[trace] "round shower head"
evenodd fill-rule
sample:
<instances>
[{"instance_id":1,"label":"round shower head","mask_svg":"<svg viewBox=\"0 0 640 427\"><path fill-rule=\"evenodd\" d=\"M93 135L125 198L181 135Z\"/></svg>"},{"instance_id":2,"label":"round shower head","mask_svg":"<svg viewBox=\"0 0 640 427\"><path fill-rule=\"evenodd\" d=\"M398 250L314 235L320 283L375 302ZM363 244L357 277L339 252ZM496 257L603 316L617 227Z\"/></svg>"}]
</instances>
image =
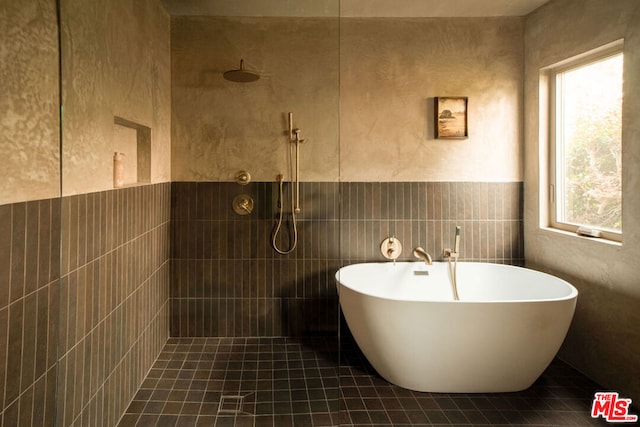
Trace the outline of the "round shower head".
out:
<instances>
[{"instance_id":1,"label":"round shower head","mask_svg":"<svg viewBox=\"0 0 640 427\"><path fill-rule=\"evenodd\" d=\"M261 77L258 73L250 71L244 69L244 62L241 58L240 65L240 69L227 71L223 73L223 77L227 80L235 82L241 82L243 83L248 82L252 82L257 80Z\"/></svg>"}]
</instances>

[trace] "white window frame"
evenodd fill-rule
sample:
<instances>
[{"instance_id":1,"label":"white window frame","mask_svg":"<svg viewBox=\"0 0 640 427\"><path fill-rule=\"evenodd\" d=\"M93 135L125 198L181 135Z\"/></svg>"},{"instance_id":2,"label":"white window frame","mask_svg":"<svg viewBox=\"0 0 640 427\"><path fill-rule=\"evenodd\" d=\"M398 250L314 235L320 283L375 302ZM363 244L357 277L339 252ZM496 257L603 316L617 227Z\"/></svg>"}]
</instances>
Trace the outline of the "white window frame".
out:
<instances>
[{"instance_id":1,"label":"white window frame","mask_svg":"<svg viewBox=\"0 0 640 427\"><path fill-rule=\"evenodd\" d=\"M557 214L558 193L556 187L556 155L557 151L556 142L556 76L570 70L582 67L620 54L624 55L623 48L623 39L605 45L568 59L541 70L541 84L545 83L548 89L547 94L548 98L547 113L546 117L541 117L541 121L546 121L548 128L548 174L548 205L541 208L547 211L542 213L541 218L548 218L548 227L574 233L583 225L589 228L598 230L602 238L617 242L622 242L622 230L618 232L607 229L601 229L588 224L577 224L558 221Z\"/></svg>"}]
</instances>

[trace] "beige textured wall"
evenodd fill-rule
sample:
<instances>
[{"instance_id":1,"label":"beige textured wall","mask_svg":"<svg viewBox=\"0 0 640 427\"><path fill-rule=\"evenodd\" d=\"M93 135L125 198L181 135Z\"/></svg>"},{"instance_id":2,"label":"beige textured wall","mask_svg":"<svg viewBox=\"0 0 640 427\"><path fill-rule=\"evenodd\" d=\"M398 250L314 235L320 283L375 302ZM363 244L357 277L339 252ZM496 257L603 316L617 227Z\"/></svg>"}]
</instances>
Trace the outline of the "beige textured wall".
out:
<instances>
[{"instance_id":1,"label":"beige textured wall","mask_svg":"<svg viewBox=\"0 0 640 427\"><path fill-rule=\"evenodd\" d=\"M306 181L334 181L338 179L338 19L260 18L172 18L172 181L232 181L239 170L248 170L255 180L273 181L280 172L289 178L286 112L294 112L294 126L300 128L306 141L301 147L301 178ZM241 58L245 59L245 68L259 70L262 76L257 82L237 83L222 79L223 71L237 69Z\"/></svg>"},{"instance_id":2,"label":"beige textured wall","mask_svg":"<svg viewBox=\"0 0 640 427\"><path fill-rule=\"evenodd\" d=\"M0 204L42 199L60 196L59 156L58 71L58 51L55 2L50 0L30 0L21 2L4 1L0 2L0 86L0 152L2 157L0 168Z\"/></svg>"},{"instance_id":3,"label":"beige textured wall","mask_svg":"<svg viewBox=\"0 0 640 427\"><path fill-rule=\"evenodd\" d=\"M63 103L64 107L63 134L63 195L79 194L113 188L114 115L151 128L151 183L170 181L171 106L170 81L170 19L158 1L112 0L90 1L70 0L62 2Z\"/></svg>"},{"instance_id":4,"label":"beige textured wall","mask_svg":"<svg viewBox=\"0 0 640 427\"><path fill-rule=\"evenodd\" d=\"M640 143L640 98L640 74L640 4L635 0L552 0L549 4L527 17L525 36L525 170L525 252L528 265L554 273L571 281L580 291L574 322L561 352L561 357L606 387L634 400L634 404L640 401L640 310L640 277L637 272L640 255ZM540 199L544 192L540 184L540 173L545 173L540 160L538 91L539 69L571 56L625 37L623 144L623 245L615 245L548 230L540 227Z\"/></svg>"},{"instance_id":5,"label":"beige textured wall","mask_svg":"<svg viewBox=\"0 0 640 427\"><path fill-rule=\"evenodd\" d=\"M288 172L285 113L292 110L296 127L301 128L307 141L301 148L301 178L306 181L513 181L522 180L522 38L523 22L522 18L456 19L341 19L339 25L336 19L246 18L181 18L172 19L173 126L172 153L172 180L231 181L238 170L247 169L256 180L273 181L278 173ZM433 96L469 96L469 139L461 141L434 140L433 133ZM242 56L249 68L260 70L264 76L256 83L240 84L223 80L223 71L236 68Z\"/></svg>"},{"instance_id":6,"label":"beige textured wall","mask_svg":"<svg viewBox=\"0 0 640 427\"><path fill-rule=\"evenodd\" d=\"M487 19L341 19L340 130L340 179L348 181L522 181L521 153L522 149L521 123L522 117L522 40L523 22L521 18L493 18ZM469 96L469 138L465 140L434 140L433 100L435 96Z\"/></svg>"}]
</instances>

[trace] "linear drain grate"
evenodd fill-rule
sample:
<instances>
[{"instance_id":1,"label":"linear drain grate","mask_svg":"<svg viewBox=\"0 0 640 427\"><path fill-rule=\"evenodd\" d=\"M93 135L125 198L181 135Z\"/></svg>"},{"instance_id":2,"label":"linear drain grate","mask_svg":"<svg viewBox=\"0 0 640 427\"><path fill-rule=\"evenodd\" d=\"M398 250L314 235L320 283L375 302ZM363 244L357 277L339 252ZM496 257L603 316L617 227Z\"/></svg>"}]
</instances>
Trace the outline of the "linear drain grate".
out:
<instances>
[{"instance_id":1,"label":"linear drain grate","mask_svg":"<svg viewBox=\"0 0 640 427\"><path fill-rule=\"evenodd\" d=\"M220 399L218 410L218 414L225 415L254 415L255 397L253 392L243 395L222 395Z\"/></svg>"}]
</instances>

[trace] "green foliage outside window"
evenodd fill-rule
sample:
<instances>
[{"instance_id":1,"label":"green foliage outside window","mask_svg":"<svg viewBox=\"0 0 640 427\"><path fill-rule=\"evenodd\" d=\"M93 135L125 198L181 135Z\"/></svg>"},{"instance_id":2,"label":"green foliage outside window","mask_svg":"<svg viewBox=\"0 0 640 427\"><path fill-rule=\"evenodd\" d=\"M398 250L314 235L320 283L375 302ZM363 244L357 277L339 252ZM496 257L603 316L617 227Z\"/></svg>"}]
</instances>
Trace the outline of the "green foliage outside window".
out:
<instances>
[{"instance_id":1,"label":"green foliage outside window","mask_svg":"<svg viewBox=\"0 0 640 427\"><path fill-rule=\"evenodd\" d=\"M579 224L620 231L622 226L621 175L622 76L622 54L618 56L566 73L562 77L564 100L563 154L564 162L560 167L564 168L562 175L564 179L564 206L558 206L560 216L568 223Z\"/></svg>"}]
</instances>

